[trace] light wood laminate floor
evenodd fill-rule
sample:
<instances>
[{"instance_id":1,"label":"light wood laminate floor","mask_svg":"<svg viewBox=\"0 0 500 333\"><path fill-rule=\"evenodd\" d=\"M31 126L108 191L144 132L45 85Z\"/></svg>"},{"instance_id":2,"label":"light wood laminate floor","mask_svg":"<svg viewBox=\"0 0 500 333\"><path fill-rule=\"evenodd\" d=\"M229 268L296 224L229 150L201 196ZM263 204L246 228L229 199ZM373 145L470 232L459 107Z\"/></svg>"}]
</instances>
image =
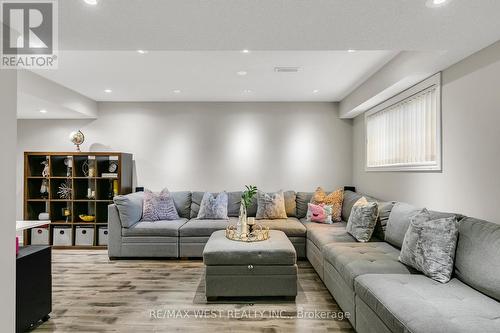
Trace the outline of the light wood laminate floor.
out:
<instances>
[{"instance_id":1,"label":"light wood laminate floor","mask_svg":"<svg viewBox=\"0 0 500 333\"><path fill-rule=\"evenodd\" d=\"M174 331L191 332L354 332L347 319L337 319L343 314L310 264L306 261L299 261L299 293L295 302L290 302L275 300L259 301L252 304L243 302L231 303L206 303L203 294L204 290L203 275L204 270L202 260L109 260L105 250L53 250L53 310L50 320L36 328L34 332L170 332Z\"/></svg>"}]
</instances>

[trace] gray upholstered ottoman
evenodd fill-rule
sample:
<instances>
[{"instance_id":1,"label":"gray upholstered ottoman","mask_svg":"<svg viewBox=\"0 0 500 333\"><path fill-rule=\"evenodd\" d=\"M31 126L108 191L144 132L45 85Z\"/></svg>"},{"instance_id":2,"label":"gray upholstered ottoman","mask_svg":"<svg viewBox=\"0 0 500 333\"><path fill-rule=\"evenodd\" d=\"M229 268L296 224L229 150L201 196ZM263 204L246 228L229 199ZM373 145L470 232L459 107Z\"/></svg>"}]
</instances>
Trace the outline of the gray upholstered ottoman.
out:
<instances>
[{"instance_id":1,"label":"gray upholstered ottoman","mask_svg":"<svg viewBox=\"0 0 500 333\"><path fill-rule=\"evenodd\" d=\"M208 301L219 297L281 297L294 298L297 294L297 275L296 252L294 247L285 234L281 231L271 230L269 240L249 243L229 240L225 236L225 231L216 231L210 237L203 251L203 258L206 270L206 294Z\"/></svg>"}]
</instances>

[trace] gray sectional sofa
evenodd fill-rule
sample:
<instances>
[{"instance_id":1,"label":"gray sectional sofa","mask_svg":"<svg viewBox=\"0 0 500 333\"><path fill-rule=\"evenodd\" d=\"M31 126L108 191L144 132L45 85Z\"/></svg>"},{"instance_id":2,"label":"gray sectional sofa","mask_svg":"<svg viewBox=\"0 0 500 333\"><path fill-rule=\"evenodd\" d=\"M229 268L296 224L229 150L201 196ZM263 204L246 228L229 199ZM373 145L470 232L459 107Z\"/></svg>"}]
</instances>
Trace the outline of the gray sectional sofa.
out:
<instances>
[{"instance_id":1,"label":"gray sectional sofa","mask_svg":"<svg viewBox=\"0 0 500 333\"><path fill-rule=\"evenodd\" d=\"M436 218L455 215L460 222L454 274L450 282L443 284L435 281L398 261L399 252L409 221L408 217L418 208L403 203L385 202L366 196L370 200L378 201L380 214L376 235L369 243L359 243L345 231L346 221L329 225L307 222L305 216L312 193L300 192L287 192L286 204L288 219L260 221L274 229L282 230L291 240L299 256L307 258L343 311L350 313L349 320L358 332L500 332L500 225L452 213L431 212ZM119 213L116 205L109 206L109 245L109 257L201 257L204 245L213 231L223 229L230 223L236 222L240 192L232 192L229 196L229 221L210 221L194 219L202 196L201 192L174 192L174 201L181 217L179 221L157 222L140 222L141 194L133 194L116 203L123 206ZM348 220L352 206L362 195L351 191L345 191L342 217L344 221ZM249 216L255 215L256 206L249 209Z\"/></svg>"},{"instance_id":2,"label":"gray sectional sofa","mask_svg":"<svg viewBox=\"0 0 500 333\"><path fill-rule=\"evenodd\" d=\"M213 232L224 229L231 224L236 224L240 205L241 192L228 192L228 212L229 220L200 220L196 218L204 192L171 192L180 217L180 220L173 221L141 222L143 193L139 192L128 195L116 197L115 204L108 206L108 226L109 230L108 251L110 258L131 257L201 257L206 243ZM285 191L285 205L288 218L276 220L259 220L259 223L272 229L283 231L288 237L294 246L299 258L306 258L306 228L299 219L304 218L307 212L307 205L312 195L312 193ZM247 213L249 217L255 217L257 209L256 200Z\"/></svg>"}]
</instances>

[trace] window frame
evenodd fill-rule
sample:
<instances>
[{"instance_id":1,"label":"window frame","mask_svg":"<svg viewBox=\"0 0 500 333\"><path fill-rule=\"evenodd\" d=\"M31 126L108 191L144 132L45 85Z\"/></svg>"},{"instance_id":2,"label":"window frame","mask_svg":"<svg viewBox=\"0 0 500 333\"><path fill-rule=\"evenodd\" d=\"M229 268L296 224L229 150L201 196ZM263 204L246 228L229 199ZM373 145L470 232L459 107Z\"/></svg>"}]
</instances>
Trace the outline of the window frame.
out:
<instances>
[{"instance_id":1,"label":"window frame","mask_svg":"<svg viewBox=\"0 0 500 333\"><path fill-rule=\"evenodd\" d=\"M365 171L368 172L432 172L442 171L442 96L441 71L402 92L396 95L367 111L364 116L364 147ZM405 101L429 89L436 85L436 97L437 101L436 120L436 163L423 165L418 163L401 165L368 166L368 144L367 127L368 117L374 114L385 110L395 105Z\"/></svg>"}]
</instances>

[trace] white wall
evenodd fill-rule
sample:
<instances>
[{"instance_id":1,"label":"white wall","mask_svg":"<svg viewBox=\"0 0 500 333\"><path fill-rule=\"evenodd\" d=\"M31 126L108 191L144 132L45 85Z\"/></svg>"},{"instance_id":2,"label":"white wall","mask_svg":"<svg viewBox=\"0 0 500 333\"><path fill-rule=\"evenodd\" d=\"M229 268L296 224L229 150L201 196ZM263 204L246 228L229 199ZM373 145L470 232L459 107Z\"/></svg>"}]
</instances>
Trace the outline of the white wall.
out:
<instances>
[{"instance_id":1,"label":"white wall","mask_svg":"<svg viewBox=\"0 0 500 333\"><path fill-rule=\"evenodd\" d=\"M2 221L3 225L0 235L0 325L2 332L14 332L15 328L15 236L15 210L16 198L14 194L9 190L15 186L16 165L15 166L16 146L16 142L17 76L17 71L13 70L0 70L0 139L2 154L2 161L0 164L0 175L2 187L2 200L0 200Z\"/></svg>"},{"instance_id":2,"label":"white wall","mask_svg":"<svg viewBox=\"0 0 500 333\"><path fill-rule=\"evenodd\" d=\"M330 188L350 184L352 177L352 120L343 120L338 118L337 104L331 103L99 103L99 115L97 120L18 120L18 170L22 170L23 151L66 151L74 149L67 136L72 130L81 129L87 137L82 150L113 150L133 153L135 161L135 184L157 190L166 186L172 190L209 190L213 191L242 189L245 184L254 184L265 190L287 189L312 191L318 184ZM18 201L18 215L22 214L22 175L18 175L17 189Z\"/></svg>"},{"instance_id":3,"label":"white wall","mask_svg":"<svg viewBox=\"0 0 500 333\"><path fill-rule=\"evenodd\" d=\"M442 104L443 171L434 173L404 172L365 172L364 115L358 116L354 122L354 143L353 180L358 189L383 199L404 201L438 210L459 212L472 216L500 223L500 92L500 41L443 71Z\"/></svg>"}]
</instances>

